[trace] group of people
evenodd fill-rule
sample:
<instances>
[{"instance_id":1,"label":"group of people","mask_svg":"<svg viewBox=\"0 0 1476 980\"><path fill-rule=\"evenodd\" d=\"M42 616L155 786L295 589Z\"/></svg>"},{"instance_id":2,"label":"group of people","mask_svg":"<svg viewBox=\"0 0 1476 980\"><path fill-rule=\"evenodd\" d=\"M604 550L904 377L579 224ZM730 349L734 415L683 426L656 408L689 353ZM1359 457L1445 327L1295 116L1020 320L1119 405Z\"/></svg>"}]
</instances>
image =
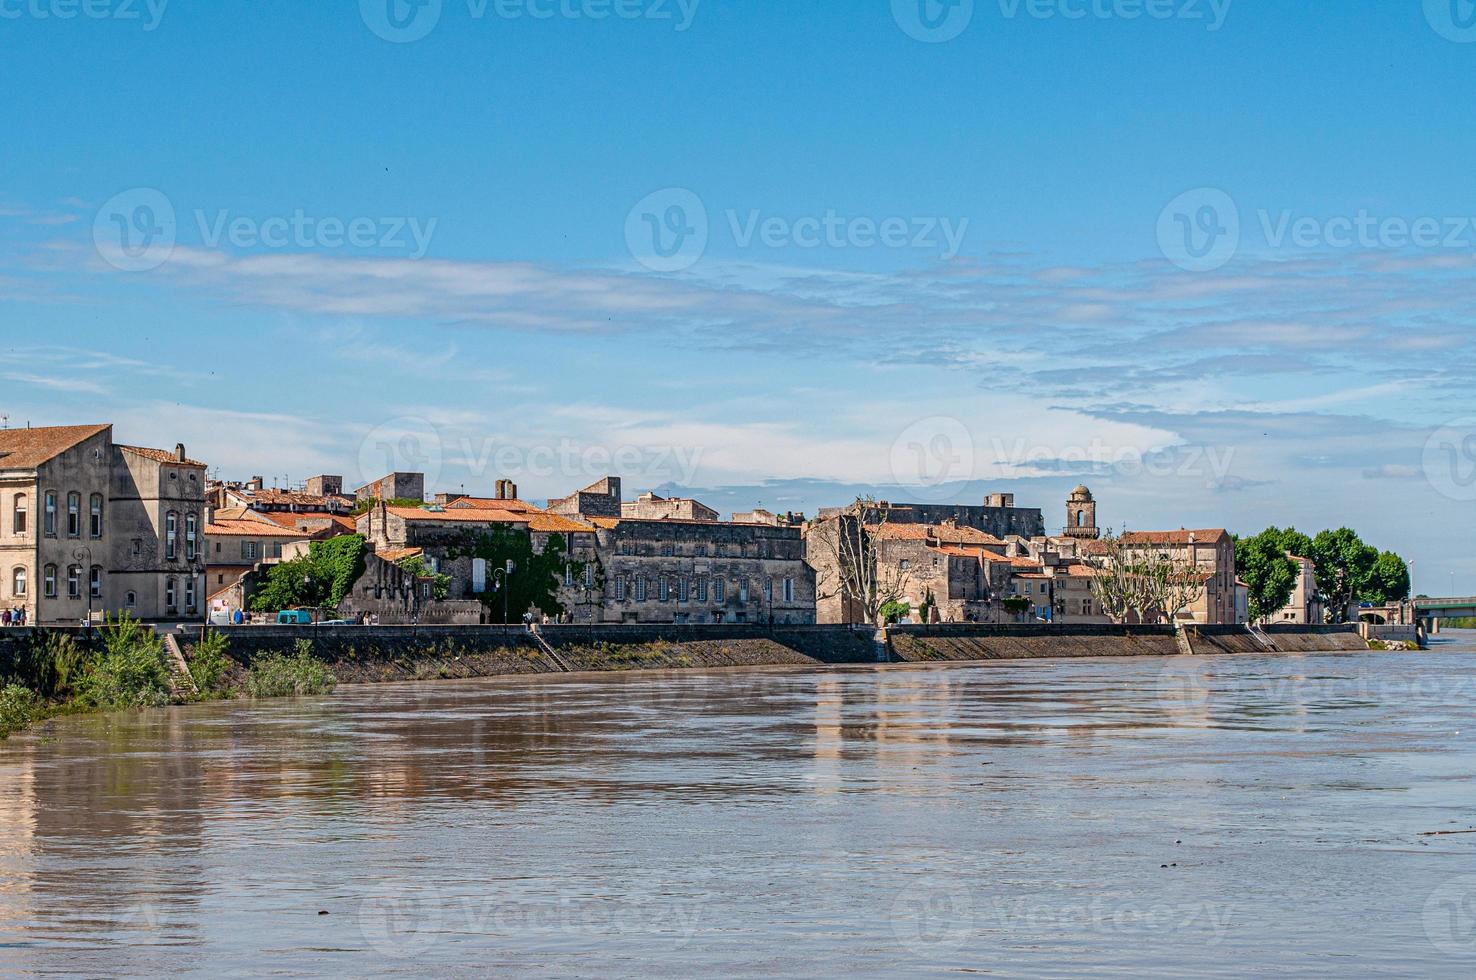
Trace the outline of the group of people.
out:
<instances>
[{"instance_id":1,"label":"group of people","mask_svg":"<svg viewBox=\"0 0 1476 980\"><path fill-rule=\"evenodd\" d=\"M26 625L27 610L22 607L17 607L13 609L6 609L0 612L0 626L22 626Z\"/></svg>"}]
</instances>

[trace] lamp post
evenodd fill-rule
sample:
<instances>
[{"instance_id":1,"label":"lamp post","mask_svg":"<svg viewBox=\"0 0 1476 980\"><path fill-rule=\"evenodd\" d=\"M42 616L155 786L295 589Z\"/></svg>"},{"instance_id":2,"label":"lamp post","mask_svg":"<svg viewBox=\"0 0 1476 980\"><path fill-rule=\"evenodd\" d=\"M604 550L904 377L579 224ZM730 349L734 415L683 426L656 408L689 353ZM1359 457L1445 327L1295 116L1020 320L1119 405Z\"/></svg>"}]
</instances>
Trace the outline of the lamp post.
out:
<instances>
[{"instance_id":1,"label":"lamp post","mask_svg":"<svg viewBox=\"0 0 1476 980\"><path fill-rule=\"evenodd\" d=\"M509 622L508 593L509 595L508 578L516 569L515 562L511 559L507 559L504 568L494 569L492 576L494 588L502 591L504 602L504 626Z\"/></svg>"},{"instance_id":2,"label":"lamp post","mask_svg":"<svg viewBox=\"0 0 1476 980\"><path fill-rule=\"evenodd\" d=\"M90 548L83 546L73 552L74 561L81 563L81 567L86 575L86 590L87 612L86 617L87 637L91 637L92 621L92 557Z\"/></svg>"}]
</instances>

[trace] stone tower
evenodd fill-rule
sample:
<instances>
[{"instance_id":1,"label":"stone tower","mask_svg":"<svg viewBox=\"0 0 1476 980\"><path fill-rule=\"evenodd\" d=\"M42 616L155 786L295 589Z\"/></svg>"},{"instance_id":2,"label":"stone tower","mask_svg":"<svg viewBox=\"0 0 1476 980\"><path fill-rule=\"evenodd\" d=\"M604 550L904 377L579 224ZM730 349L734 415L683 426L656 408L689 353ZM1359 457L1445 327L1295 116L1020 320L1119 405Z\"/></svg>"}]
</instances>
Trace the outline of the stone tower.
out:
<instances>
[{"instance_id":1,"label":"stone tower","mask_svg":"<svg viewBox=\"0 0 1476 980\"><path fill-rule=\"evenodd\" d=\"M1067 519L1064 534L1070 537L1088 539L1099 539L1100 534L1096 518L1096 503L1090 490L1085 485L1079 485L1070 494L1067 501Z\"/></svg>"}]
</instances>

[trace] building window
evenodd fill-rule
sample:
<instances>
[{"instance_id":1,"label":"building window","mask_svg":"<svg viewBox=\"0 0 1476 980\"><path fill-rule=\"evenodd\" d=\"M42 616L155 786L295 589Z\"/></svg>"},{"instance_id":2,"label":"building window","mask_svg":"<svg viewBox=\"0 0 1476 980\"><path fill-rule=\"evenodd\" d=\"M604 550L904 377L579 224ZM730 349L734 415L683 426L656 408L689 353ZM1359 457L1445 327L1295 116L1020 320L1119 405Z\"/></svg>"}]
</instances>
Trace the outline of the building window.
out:
<instances>
[{"instance_id":1,"label":"building window","mask_svg":"<svg viewBox=\"0 0 1476 980\"><path fill-rule=\"evenodd\" d=\"M14 569L12 579L12 595L17 598L24 598L27 593L27 574L24 568L18 567Z\"/></svg>"},{"instance_id":2,"label":"building window","mask_svg":"<svg viewBox=\"0 0 1476 980\"><path fill-rule=\"evenodd\" d=\"M57 518L57 494L53 491L48 491L44 498L44 532L46 536L55 537L57 532L56 522Z\"/></svg>"},{"instance_id":3,"label":"building window","mask_svg":"<svg viewBox=\"0 0 1476 980\"><path fill-rule=\"evenodd\" d=\"M688 601L689 597L689 581L687 576L683 575L678 578L678 601L684 603Z\"/></svg>"},{"instance_id":4,"label":"building window","mask_svg":"<svg viewBox=\"0 0 1476 980\"><path fill-rule=\"evenodd\" d=\"M624 601L626 597L626 580L624 576L617 576L615 580L615 599L618 601Z\"/></svg>"},{"instance_id":5,"label":"building window","mask_svg":"<svg viewBox=\"0 0 1476 980\"><path fill-rule=\"evenodd\" d=\"M80 565L70 565L67 572L68 590L68 598L73 599L77 599L81 598L81 580L82 570Z\"/></svg>"},{"instance_id":6,"label":"building window","mask_svg":"<svg viewBox=\"0 0 1476 980\"><path fill-rule=\"evenodd\" d=\"M1088 616L1092 615L1092 604L1090 599L1082 599L1082 614Z\"/></svg>"},{"instance_id":7,"label":"building window","mask_svg":"<svg viewBox=\"0 0 1476 980\"><path fill-rule=\"evenodd\" d=\"M697 587L697 602L706 602L708 598L708 579L704 576L697 578L696 589Z\"/></svg>"},{"instance_id":8,"label":"building window","mask_svg":"<svg viewBox=\"0 0 1476 980\"><path fill-rule=\"evenodd\" d=\"M89 531L91 539L100 539L103 534L103 497L99 494L92 494L89 501Z\"/></svg>"},{"instance_id":9,"label":"building window","mask_svg":"<svg viewBox=\"0 0 1476 980\"><path fill-rule=\"evenodd\" d=\"M56 598L57 594L57 583L58 573L57 566L53 564L47 564L43 570L43 593L46 598Z\"/></svg>"},{"instance_id":10,"label":"building window","mask_svg":"<svg viewBox=\"0 0 1476 980\"><path fill-rule=\"evenodd\" d=\"M636 577L635 586L635 600L639 602L645 601L647 596L647 581L644 576Z\"/></svg>"},{"instance_id":11,"label":"building window","mask_svg":"<svg viewBox=\"0 0 1476 980\"><path fill-rule=\"evenodd\" d=\"M572 586L574 583L574 573L572 564L566 564L565 570L564 581L565 586Z\"/></svg>"},{"instance_id":12,"label":"building window","mask_svg":"<svg viewBox=\"0 0 1476 980\"><path fill-rule=\"evenodd\" d=\"M668 579L664 575L660 577L658 587L658 596L660 601L664 602L669 601L670 592L669 589Z\"/></svg>"},{"instance_id":13,"label":"building window","mask_svg":"<svg viewBox=\"0 0 1476 980\"><path fill-rule=\"evenodd\" d=\"M166 515L165 538L165 544L166 560L174 561L176 557L178 525L178 516L176 512L171 511Z\"/></svg>"},{"instance_id":14,"label":"building window","mask_svg":"<svg viewBox=\"0 0 1476 980\"><path fill-rule=\"evenodd\" d=\"M135 607L137 603L136 593L131 591L126 593L125 604L130 609Z\"/></svg>"},{"instance_id":15,"label":"building window","mask_svg":"<svg viewBox=\"0 0 1476 980\"><path fill-rule=\"evenodd\" d=\"M749 602L749 583L747 579L742 579L739 584L739 594L740 602L745 603Z\"/></svg>"},{"instance_id":16,"label":"building window","mask_svg":"<svg viewBox=\"0 0 1476 980\"><path fill-rule=\"evenodd\" d=\"M277 559L281 559L283 546L281 542L273 542L270 547L270 557Z\"/></svg>"},{"instance_id":17,"label":"building window","mask_svg":"<svg viewBox=\"0 0 1476 980\"><path fill-rule=\"evenodd\" d=\"M671 543L663 543L661 547L661 555L664 557L674 557L674 545Z\"/></svg>"},{"instance_id":18,"label":"building window","mask_svg":"<svg viewBox=\"0 0 1476 980\"><path fill-rule=\"evenodd\" d=\"M713 601L720 603L724 601L724 580L717 578L713 580Z\"/></svg>"},{"instance_id":19,"label":"building window","mask_svg":"<svg viewBox=\"0 0 1476 980\"><path fill-rule=\"evenodd\" d=\"M14 499L13 516L13 532L17 535L26 534L28 521L27 498L25 494L17 494Z\"/></svg>"},{"instance_id":20,"label":"building window","mask_svg":"<svg viewBox=\"0 0 1476 980\"><path fill-rule=\"evenodd\" d=\"M259 543L256 541L242 541L241 546L241 555L243 559L250 560L257 560L259 553Z\"/></svg>"},{"instance_id":21,"label":"building window","mask_svg":"<svg viewBox=\"0 0 1476 980\"><path fill-rule=\"evenodd\" d=\"M90 568L89 575L89 593L93 599L102 599L102 567L94 565Z\"/></svg>"},{"instance_id":22,"label":"building window","mask_svg":"<svg viewBox=\"0 0 1476 980\"><path fill-rule=\"evenodd\" d=\"M196 607L196 583L195 578L192 574L186 581L185 598L186 608L187 612L194 612Z\"/></svg>"},{"instance_id":23,"label":"building window","mask_svg":"<svg viewBox=\"0 0 1476 980\"><path fill-rule=\"evenodd\" d=\"M176 600L176 581L172 576L166 579L166 588L165 592L166 606L167 610L171 612L175 611L177 603Z\"/></svg>"},{"instance_id":24,"label":"building window","mask_svg":"<svg viewBox=\"0 0 1476 980\"><path fill-rule=\"evenodd\" d=\"M141 556L142 552L142 539L135 538L132 543L132 555L136 558Z\"/></svg>"},{"instance_id":25,"label":"building window","mask_svg":"<svg viewBox=\"0 0 1476 980\"><path fill-rule=\"evenodd\" d=\"M81 501L80 494L73 492L67 495L67 535L74 538L80 537Z\"/></svg>"},{"instance_id":26,"label":"building window","mask_svg":"<svg viewBox=\"0 0 1476 980\"><path fill-rule=\"evenodd\" d=\"M708 552L707 545L705 544L699 544L694 547L694 555L698 557L706 557Z\"/></svg>"},{"instance_id":27,"label":"building window","mask_svg":"<svg viewBox=\"0 0 1476 980\"><path fill-rule=\"evenodd\" d=\"M783 585L783 601L791 604L794 600L794 579L785 577Z\"/></svg>"},{"instance_id":28,"label":"building window","mask_svg":"<svg viewBox=\"0 0 1476 980\"><path fill-rule=\"evenodd\" d=\"M910 563L908 559L903 559L899 561L899 569L902 571L906 571L910 568Z\"/></svg>"},{"instance_id":29,"label":"building window","mask_svg":"<svg viewBox=\"0 0 1476 980\"><path fill-rule=\"evenodd\" d=\"M594 568L592 563L585 563L583 577L584 585L588 587L592 587L594 583Z\"/></svg>"},{"instance_id":30,"label":"building window","mask_svg":"<svg viewBox=\"0 0 1476 980\"><path fill-rule=\"evenodd\" d=\"M197 550L197 515L191 513L186 515L186 559L192 561L196 558Z\"/></svg>"},{"instance_id":31,"label":"building window","mask_svg":"<svg viewBox=\"0 0 1476 980\"><path fill-rule=\"evenodd\" d=\"M767 577L764 581L764 597L766 601L772 604L773 600L773 580Z\"/></svg>"},{"instance_id":32,"label":"building window","mask_svg":"<svg viewBox=\"0 0 1476 980\"><path fill-rule=\"evenodd\" d=\"M620 544L619 553L622 555L632 555L632 546L630 542L623 542Z\"/></svg>"}]
</instances>

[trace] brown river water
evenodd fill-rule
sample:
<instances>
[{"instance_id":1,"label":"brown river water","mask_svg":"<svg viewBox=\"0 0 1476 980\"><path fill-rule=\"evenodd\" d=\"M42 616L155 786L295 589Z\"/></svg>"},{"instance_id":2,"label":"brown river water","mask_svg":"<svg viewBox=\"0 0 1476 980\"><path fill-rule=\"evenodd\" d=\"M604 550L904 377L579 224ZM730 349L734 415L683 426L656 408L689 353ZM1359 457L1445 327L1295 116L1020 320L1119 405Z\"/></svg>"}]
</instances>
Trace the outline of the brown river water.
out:
<instances>
[{"instance_id":1,"label":"brown river water","mask_svg":"<svg viewBox=\"0 0 1476 980\"><path fill-rule=\"evenodd\" d=\"M1476 639L1452 632L1431 653L1060 661L959 666L590 675L344 688L331 697L275 702L239 702L59 721L0 744L0 974L691 976L993 974L1006 976L1157 975L1476 976L1476 832L1476 794Z\"/></svg>"}]
</instances>

